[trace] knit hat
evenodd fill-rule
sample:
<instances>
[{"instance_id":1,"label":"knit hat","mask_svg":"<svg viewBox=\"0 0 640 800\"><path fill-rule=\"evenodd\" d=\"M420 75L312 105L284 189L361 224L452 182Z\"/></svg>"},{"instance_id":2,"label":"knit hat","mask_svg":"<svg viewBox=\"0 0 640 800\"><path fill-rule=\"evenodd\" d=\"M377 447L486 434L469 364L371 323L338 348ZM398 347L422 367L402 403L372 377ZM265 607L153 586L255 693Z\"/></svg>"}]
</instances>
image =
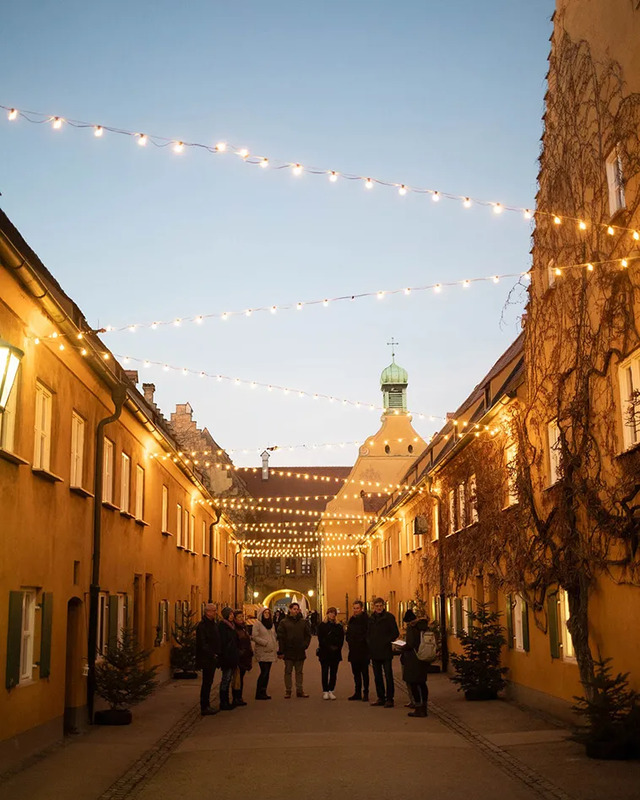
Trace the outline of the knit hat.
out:
<instances>
[{"instance_id":1,"label":"knit hat","mask_svg":"<svg viewBox=\"0 0 640 800\"><path fill-rule=\"evenodd\" d=\"M229 620L230 615L233 613L233 609L229 607L224 607L221 612L223 619L228 620Z\"/></svg>"},{"instance_id":2,"label":"knit hat","mask_svg":"<svg viewBox=\"0 0 640 800\"><path fill-rule=\"evenodd\" d=\"M409 623L417 619L416 614L410 609L408 609L405 613L403 618L403 622L405 623ZM224 610L223 613L224 615Z\"/></svg>"}]
</instances>

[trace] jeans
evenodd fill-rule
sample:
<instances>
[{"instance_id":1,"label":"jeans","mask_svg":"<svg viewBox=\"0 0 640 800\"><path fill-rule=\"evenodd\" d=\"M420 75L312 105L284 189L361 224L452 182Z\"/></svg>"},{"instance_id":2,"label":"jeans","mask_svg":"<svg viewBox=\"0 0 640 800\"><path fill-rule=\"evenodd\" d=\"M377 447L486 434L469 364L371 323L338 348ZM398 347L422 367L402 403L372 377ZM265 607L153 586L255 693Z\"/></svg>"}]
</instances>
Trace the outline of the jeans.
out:
<instances>
[{"instance_id":1,"label":"jeans","mask_svg":"<svg viewBox=\"0 0 640 800\"><path fill-rule=\"evenodd\" d=\"M376 692L379 700L386 701L393 701L394 697L394 685L392 667L392 658L382 660L372 660L373 669ZM386 691L385 688L385 681L386 683Z\"/></svg>"},{"instance_id":2,"label":"jeans","mask_svg":"<svg viewBox=\"0 0 640 800\"><path fill-rule=\"evenodd\" d=\"M333 691L335 689L339 662L328 662L322 661L321 664L322 686L323 692Z\"/></svg>"},{"instance_id":3,"label":"jeans","mask_svg":"<svg viewBox=\"0 0 640 800\"><path fill-rule=\"evenodd\" d=\"M202 711L210 706L210 693L214 678L215 667L206 667L202 669L202 682L200 696L200 705Z\"/></svg>"},{"instance_id":4,"label":"jeans","mask_svg":"<svg viewBox=\"0 0 640 800\"><path fill-rule=\"evenodd\" d=\"M303 674L304 660L297 660L297 661L285 659L285 675L284 673L285 688L286 692L290 693L292 689L292 672L295 668L296 693L303 693Z\"/></svg>"},{"instance_id":5,"label":"jeans","mask_svg":"<svg viewBox=\"0 0 640 800\"><path fill-rule=\"evenodd\" d=\"M426 707L428 698L428 689L426 680L421 682L408 684L411 698L417 707Z\"/></svg>"},{"instance_id":6,"label":"jeans","mask_svg":"<svg viewBox=\"0 0 640 800\"><path fill-rule=\"evenodd\" d=\"M232 667L228 668L223 668L222 671L220 687L220 702L222 706L230 704L229 692L235 668Z\"/></svg>"},{"instance_id":7,"label":"jeans","mask_svg":"<svg viewBox=\"0 0 640 800\"><path fill-rule=\"evenodd\" d=\"M353 675L356 695L360 695L363 691L368 694L369 690L369 659L361 661L351 661L351 667Z\"/></svg>"},{"instance_id":8,"label":"jeans","mask_svg":"<svg viewBox=\"0 0 640 800\"><path fill-rule=\"evenodd\" d=\"M272 662L259 662L260 673L257 680L256 691L256 697L266 694L270 675L270 671L272 666Z\"/></svg>"}]
</instances>

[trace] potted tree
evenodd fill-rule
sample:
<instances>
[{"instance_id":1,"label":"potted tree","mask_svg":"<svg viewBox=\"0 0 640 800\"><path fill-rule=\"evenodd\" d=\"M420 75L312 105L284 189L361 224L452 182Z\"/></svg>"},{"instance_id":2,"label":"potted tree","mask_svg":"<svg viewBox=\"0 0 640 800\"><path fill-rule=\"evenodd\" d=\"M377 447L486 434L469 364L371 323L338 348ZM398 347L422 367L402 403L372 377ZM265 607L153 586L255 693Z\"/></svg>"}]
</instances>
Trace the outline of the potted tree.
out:
<instances>
[{"instance_id":1,"label":"potted tree","mask_svg":"<svg viewBox=\"0 0 640 800\"><path fill-rule=\"evenodd\" d=\"M456 674L452 679L464 692L465 700L487 700L496 699L499 691L505 687L506 683L504 676L508 670L500 665L502 647L506 644L504 629L500 624L500 612L490 611L490 604L477 602L475 611L470 614L470 631L461 637L463 654L452 654L451 658Z\"/></svg>"},{"instance_id":2,"label":"potted tree","mask_svg":"<svg viewBox=\"0 0 640 800\"><path fill-rule=\"evenodd\" d=\"M604 659L600 658L594 664L594 677L585 686L587 697L573 697L576 702L572 709L580 716L586 718L587 724L579 728L574 734L573 738L584 745L587 756L591 758L614 760L624 760L640 757L640 694L628 688L628 673L611 676L610 658Z\"/></svg>"},{"instance_id":3,"label":"potted tree","mask_svg":"<svg viewBox=\"0 0 640 800\"><path fill-rule=\"evenodd\" d=\"M149 696L157 684L155 677L158 666L145 666L150 653L137 645L132 631L123 627L120 640L108 648L102 660L97 663L95 671L96 693L110 705L108 709L94 712L94 720L95 724L116 725L131 724L132 718L130 708Z\"/></svg>"},{"instance_id":4,"label":"potted tree","mask_svg":"<svg viewBox=\"0 0 640 800\"><path fill-rule=\"evenodd\" d=\"M172 637L176 644L171 650L171 666L176 670L173 674L173 679L197 679L196 662L196 631L197 625L195 612L191 610L185 610L182 614L181 624L176 623L172 631Z\"/></svg>"}]
</instances>

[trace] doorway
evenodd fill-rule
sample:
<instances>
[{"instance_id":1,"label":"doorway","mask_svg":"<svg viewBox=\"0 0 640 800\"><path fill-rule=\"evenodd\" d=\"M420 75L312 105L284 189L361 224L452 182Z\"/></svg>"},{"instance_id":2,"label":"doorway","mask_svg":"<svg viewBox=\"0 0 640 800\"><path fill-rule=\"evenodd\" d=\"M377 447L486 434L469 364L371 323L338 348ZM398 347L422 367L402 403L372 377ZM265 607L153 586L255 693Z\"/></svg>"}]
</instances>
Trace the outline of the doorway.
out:
<instances>
[{"instance_id":1,"label":"doorway","mask_svg":"<svg viewBox=\"0 0 640 800\"><path fill-rule=\"evenodd\" d=\"M88 723L86 705L86 682L84 653L85 647L83 604L80 598L74 597L68 601L67 611L66 659L65 680L64 735L77 734L86 729Z\"/></svg>"}]
</instances>

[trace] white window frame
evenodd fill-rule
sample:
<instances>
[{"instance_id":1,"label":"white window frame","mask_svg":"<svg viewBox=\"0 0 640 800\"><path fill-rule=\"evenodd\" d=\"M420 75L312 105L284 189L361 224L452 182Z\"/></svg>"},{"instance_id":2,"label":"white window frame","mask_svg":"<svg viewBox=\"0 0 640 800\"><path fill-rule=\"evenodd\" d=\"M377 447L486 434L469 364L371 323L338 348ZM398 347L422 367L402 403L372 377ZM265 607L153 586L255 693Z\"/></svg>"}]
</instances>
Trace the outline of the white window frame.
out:
<instances>
[{"instance_id":1,"label":"white window frame","mask_svg":"<svg viewBox=\"0 0 640 800\"><path fill-rule=\"evenodd\" d=\"M524 633L523 618L525 611L525 605L521 595L516 595L512 603L512 612L514 643L514 649L523 652L524 650Z\"/></svg>"},{"instance_id":2,"label":"white window frame","mask_svg":"<svg viewBox=\"0 0 640 800\"><path fill-rule=\"evenodd\" d=\"M123 451L121 454L121 470L120 503L120 511L126 513L130 513L130 507L131 503L130 499L131 495L131 457Z\"/></svg>"},{"instance_id":3,"label":"white window frame","mask_svg":"<svg viewBox=\"0 0 640 800\"><path fill-rule=\"evenodd\" d=\"M178 548L183 546L182 538L183 540L182 531L182 521L183 517L182 510L182 506L178 502L176 510L176 544Z\"/></svg>"},{"instance_id":4,"label":"white window frame","mask_svg":"<svg viewBox=\"0 0 640 800\"><path fill-rule=\"evenodd\" d=\"M448 535L454 534L456 530L456 494L454 489L450 489L448 493L448 507L449 511L448 530Z\"/></svg>"},{"instance_id":5,"label":"white window frame","mask_svg":"<svg viewBox=\"0 0 640 800\"><path fill-rule=\"evenodd\" d=\"M466 495L466 486L464 482L460 482L457 487L457 511L458 515L457 522L457 530L461 530L467 526L467 510L466 506L467 502Z\"/></svg>"},{"instance_id":6,"label":"white window frame","mask_svg":"<svg viewBox=\"0 0 640 800\"><path fill-rule=\"evenodd\" d=\"M183 532L183 546L185 550L190 551L190 517L189 510L185 507L183 510L183 524L182 528Z\"/></svg>"},{"instance_id":7,"label":"white window frame","mask_svg":"<svg viewBox=\"0 0 640 800\"><path fill-rule=\"evenodd\" d=\"M73 409L71 423L71 450L70 473L70 486L75 487L82 487L83 483L84 459L85 429L85 419Z\"/></svg>"},{"instance_id":8,"label":"white window frame","mask_svg":"<svg viewBox=\"0 0 640 800\"><path fill-rule=\"evenodd\" d=\"M467 487L468 519L468 524L474 524L479 521L477 502L477 486L476 475L472 474L469 479Z\"/></svg>"},{"instance_id":9,"label":"white window frame","mask_svg":"<svg viewBox=\"0 0 640 800\"><path fill-rule=\"evenodd\" d=\"M469 612L473 612L473 598L470 596L462 596L462 613L463 617L461 627L465 635L469 635L470 631L469 616Z\"/></svg>"},{"instance_id":10,"label":"white window frame","mask_svg":"<svg viewBox=\"0 0 640 800\"><path fill-rule=\"evenodd\" d=\"M144 501L145 479L145 470L139 463L136 467L135 504L135 518L140 521L144 521Z\"/></svg>"},{"instance_id":11,"label":"white window frame","mask_svg":"<svg viewBox=\"0 0 640 800\"><path fill-rule=\"evenodd\" d=\"M437 541L440 535L439 526L439 501L434 501L432 508L432 541Z\"/></svg>"},{"instance_id":12,"label":"white window frame","mask_svg":"<svg viewBox=\"0 0 640 800\"><path fill-rule=\"evenodd\" d=\"M548 424L547 429L547 438L549 457L549 485L552 486L556 484L561 476L561 454L559 442L560 442L560 430L556 419L552 419Z\"/></svg>"},{"instance_id":13,"label":"white window frame","mask_svg":"<svg viewBox=\"0 0 640 800\"><path fill-rule=\"evenodd\" d=\"M627 450L640 443L640 349L619 364L618 371L621 406L621 416L623 439L623 450ZM637 398L634 403L634 392Z\"/></svg>"},{"instance_id":14,"label":"white window frame","mask_svg":"<svg viewBox=\"0 0 640 800\"><path fill-rule=\"evenodd\" d=\"M567 627L567 620L570 616L568 600L568 596L565 590L560 588L558 592L558 621L560 629L560 636L562 648L562 656L563 660L572 662L576 661L575 651L571 635Z\"/></svg>"},{"instance_id":15,"label":"white window frame","mask_svg":"<svg viewBox=\"0 0 640 800\"><path fill-rule=\"evenodd\" d=\"M190 518L190 527L189 529L190 533L189 548L191 552L196 552L195 547L195 515L192 514Z\"/></svg>"},{"instance_id":16,"label":"white window frame","mask_svg":"<svg viewBox=\"0 0 640 800\"><path fill-rule=\"evenodd\" d=\"M209 555L208 551L207 530L207 525L206 520L203 519L201 522L202 542L202 551L203 555Z\"/></svg>"},{"instance_id":17,"label":"white window frame","mask_svg":"<svg viewBox=\"0 0 640 800\"><path fill-rule=\"evenodd\" d=\"M118 643L122 643L122 632L125 625L125 604L126 594L117 594L117 623L116 636Z\"/></svg>"},{"instance_id":18,"label":"white window frame","mask_svg":"<svg viewBox=\"0 0 640 800\"><path fill-rule=\"evenodd\" d=\"M114 450L115 452L114 442L106 437L104 439L103 463L102 498L103 502L113 504L113 494L114 476L113 472L114 460Z\"/></svg>"},{"instance_id":19,"label":"white window frame","mask_svg":"<svg viewBox=\"0 0 640 800\"><path fill-rule=\"evenodd\" d=\"M41 382L37 380L35 394L35 414L34 431L35 435L33 468L49 471L51 458L51 436L53 393Z\"/></svg>"},{"instance_id":20,"label":"white window frame","mask_svg":"<svg viewBox=\"0 0 640 800\"><path fill-rule=\"evenodd\" d=\"M398 555L397 560L400 561L402 560L403 545L404 527L401 521L398 526L397 535L398 551Z\"/></svg>"},{"instance_id":21,"label":"white window frame","mask_svg":"<svg viewBox=\"0 0 640 800\"><path fill-rule=\"evenodd\" d=\"M168 528L169 498L169 493L168 486L163 484L162 487L162 509L161 528L162 532L168 532Z\"/></svg>"},{"instance_id":22,"label":"white window frame","mask_svg":"<svg viewBox=\"0 0 640 800\"><path fill-rule=\"evenodd\" d=\"M517 486L517 480L509 466L515 463L517 469L518 448L516 443L513 442L505 448L505 470L507 474L507 488L506 507L510 507L516 505L519 501Z\"/></svg>"},{"instance_id":23,"label":"white window frame","mask_svg":"<svg viewBox=\"0 0 640 800\"><path fill-rule=\"evenodd\" d=\"M615 146L606 159L606 173L608 189L609 205L610 216L614 216L618 212L626 208L623 166L619 145Z\"/></svg>"},{"instance_id":24,"label":"white window frame","mask_svg":"<svg viewBox=\"0 0 640 800\"><path fill-rule=\"evenodd\" d=\"M19 684L30 683L33 679L35 630L35 613L36 609L37 593L35 589L27 589L22 591L22 615L21 638L20 661L20 673Z\"/></svg>"},{"instance_id":25,"label":"white window frame","mask_svg":"<svg viewBox=\"0 0 640 800\"><path fill-rule=\"evenodd\" d=\"M18 393L17 386L18 380L16 380L7 401L4 412L0 413L0 449L10 452L14 452L15 440L15 427L17 408L17 397Z\"/></svg>"}]
</instances>

